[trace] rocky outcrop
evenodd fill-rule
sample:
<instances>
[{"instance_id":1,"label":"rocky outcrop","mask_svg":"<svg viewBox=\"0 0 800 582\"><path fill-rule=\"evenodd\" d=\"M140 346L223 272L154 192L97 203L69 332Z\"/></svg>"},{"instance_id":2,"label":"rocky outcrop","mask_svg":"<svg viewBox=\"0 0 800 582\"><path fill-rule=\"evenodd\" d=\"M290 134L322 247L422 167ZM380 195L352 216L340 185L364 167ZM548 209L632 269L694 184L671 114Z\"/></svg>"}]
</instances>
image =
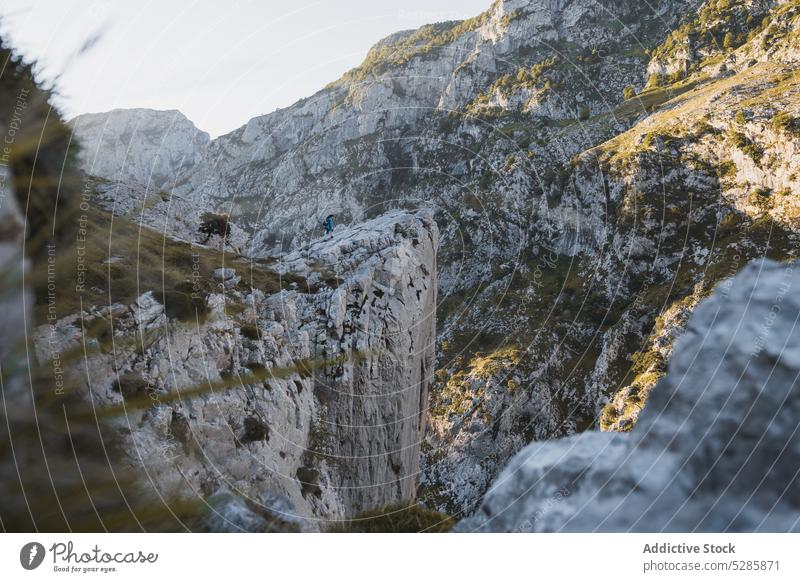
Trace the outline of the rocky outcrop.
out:
<instances>
[{"instance_id":1,"label":"rocky outcrop","mask_svg":"<svg viewBox=\"0 0 800 582\"><path fill-rule=\"evenodd\" d=\"M631 434L589 432L553 442L532 444L517 455L495 481L475 516L459 523L459 531L798 531L800 510L797 482L800 463L800 437L797 430L800 396L796 380L800 372L800 334L796 325L800 314L800 263L753 262L696 308L684 335L677 342L667 375L657 387Z\"/></svg>"},{"instance_id":2,"label":"rocky outcrop","mask_svg":"<svg viewBox=\"0 0 800 582\"><path fill-rule=\"evenodd\" d=\"M271 295L241 283L234 269L227 267L214 273L221 291L208 297L209 317L184 323L170 318L149 291L132 304L91 309L35 331L40 360L50 359L48 337L57 332L62 351L86 342L85 367L92 373L81 381L82 389L101 415L110 416L123 441L128 463L142 470L158 493L178 501L209 500L212 529L270 529L264 511L304 530L317 530L328 520L344 519L369 508L415 497L421 442L425 432L428 389L434 369L437 228L430 215L397 211L351 228L339 227L332 235L287 255L274 268L284 289ZM81 329L105 329L109 332L81 334Z\"/></svg>"},{"instance_id":3,"label":"rocky outcrop","mask_svg":"<svg viewBox=\"0 0 800 582\"><path fill-rule=\"evenodd\" d=\"M537 165L539 195L531 196L531 252L521 248L516 259L495 270L492 282L459 294L467 305L448 312L439 327L443 349L439 379L433 393L431 448L424 465L423 482L436 506L467 514L474 509L475 492L486 488L520 442L551 439L590 428L596 422L605 430L630 430L664 372L674 342L697 302L751 260L766 256L780 261L792 256L798 240L798 120L800 112L794 65L798 8L795 2L782 2L739 45L726 49L721 57L732 64L713 70L708 62L673 81L663 79L618 106L609 116L594 116L580 126L590 132L601 121L634 119L633 127L573 157L555 179L548 179ZM486 359L498 361L515 348L517 356L490 374L474 374ZM500 182L515 180L527 167L517 158ZM566 142L554 137L550 143L572 148L578 137L573 133ZM487 215L495 211L486 204L475 206ZM516 188L491 182L498 192ZM442 293L442 307L449 307L448 293ZM449 263L446 244L440 262Z\"/></svg>"},{"instance_id":4,"label":"rocky outcrop","mask_svg":"<svg viewBox=\"0 0 800 582\"><path fill-rule=\"evenodd\" d=\"M79 115L70 122L79 148L79 158L81 165L88 174L106 179L145 186L152 192L170 190L198 164L210 142L210 135L199 130L179 111L161 111L146 109L131 109Z\"/></svg>"}]
</instances>

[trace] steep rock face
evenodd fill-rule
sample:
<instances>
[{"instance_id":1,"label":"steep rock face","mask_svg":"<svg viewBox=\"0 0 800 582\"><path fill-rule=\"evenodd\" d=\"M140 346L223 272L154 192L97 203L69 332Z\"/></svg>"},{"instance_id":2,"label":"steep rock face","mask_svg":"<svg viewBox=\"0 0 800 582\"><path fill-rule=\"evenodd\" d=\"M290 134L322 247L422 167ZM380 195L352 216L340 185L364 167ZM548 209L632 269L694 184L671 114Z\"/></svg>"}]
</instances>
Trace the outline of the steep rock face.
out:
<instances>
[{"instance_id":1,"label":"steep rock face","mask_svg":"<svg viewBox=\"0 0 800 582\"><path fill-rule=\"evenodd\" d=\"M663 302L627 379L600 418L603 429L629 429L663 371L673 339L677 337L694 305L721 280L732 275L750 260L763 255L782 260L790 256L797 243L800 228L798 134L800 107L797 72L796 30L800 21L800 5L793 1L780 3L748 33L743 44L728 48L720 57L721 67L699 63L686 78L666 88L676 95L635 127L580 157L575 167L585 193L606 191L618 209L614 217L618 233L612 243L618 255L638 260L623 262L631 277L625 284L637 294L640 303L656 300ZM625 280L610 270L621 267L608 262L608 280ZM645 269L638 258L656 257ZM665 283L669 285L669 293L656 295ZM656 88L642 94L646 96L664 90ZM606 177L598 180L598 165Z\"/></svg>"},{"instance_id":2,"label":"steep rock face","mask_svg":"<svg viewBox=\"0 0 800 582\"><path fill-rule=\"evenodd\" d=\"M800 457L797 416L800 411L800 333L796 327L800 312L800 264L762 261L749 264L738 276L724 284L695 310L684 335L677 342L667 375L657 387L631 434L589 432L557 441L532 444L518 454L496 480L475 516L459 523L459 531L796 531L800 528L800 498L796 480Z\"/></svg>"},{"instance_id":3,"label":"steep rock face","mask_svg":"<svg viewBox=\"0 0 800 582\"><path fill-rule=\"evenodd\" d=\"M79 154L80 163L88 174L110 180L136 184L147 187L151 191L170 190L200 162L210 142L210 135L199 130L179 111L159 111L147 109L132 109L79 115L70 122L80 147Z\"/></svg>"},{"instance_id":4,"label":"steep rock face","mask_svg":"<svg viewBox=\"0 0 800 582\"><path fill-rule=\"evenodd\" d=\"M214 141L198 169L174 190L177 196L231 212L234 221L254 233L246 252L263 257L306 240L321 217L333 211L341 221L360 221L399 204L434 205L442 228L440 291L450 306L466 296L471 300L440 315L441 371L451 376L468 375L470 382L437 382L436 412L423 481L429 501L453 512L472 508L506 459L533 438L544 439L586 428L597 414L598 390L584 391L584 371L596 350L584 347L596 332L592 324L548 319L549 307L559 300L558 278L574 278L579 265L567 259L588 247L594 254L605 239L604 196L582 197L566 181L571 157L635 124L636 116L601 115L621 104L623 86L644 84L648 57L644 49L656 47L690 3L667 0L646 6L626 0L606 1L496 1L487 12L465 22L436 24L393 36L373 48L363 65L315 95L291 107L250 121L246 126ZM514 369L472 378L473 359L508 351L516 352ZM527 280L544 272L555 272L541 291ZM553 354L551 348L566 331L575 328L574 339ZM516 292L526 296L514 305Z\"/></svg>"},{"instance_id":5,"label":"steep rock face","mask_svg":"<svg viewBox=\"0 0 800 582\"><path fill-rule=\"evenodd\" d=\"M143 470L158 493L172 499L207 502L212 509L212 529L267 529L261 514L269 513L302 529L317 530L328 520L343 519L365 509L415 497L421 444L425 429L428 389L434 365L437 227L430 216L396 211L350 229L339 227L332 236L290 254L276 268L287 288L267 296L258 289L243 287L234 269L219 269L220 292L208 297L208 319L184 323L168 318L162 305L146 292L131 306L116 304L69 317L36 330L38 357L47 362L52 348L67 350L86 341L85 367L92 372L81 380L82 390L100 414L110 415L123 440L128 463ZM108 324L113 343L80 331Z\"/></svg>"}]
</instances>

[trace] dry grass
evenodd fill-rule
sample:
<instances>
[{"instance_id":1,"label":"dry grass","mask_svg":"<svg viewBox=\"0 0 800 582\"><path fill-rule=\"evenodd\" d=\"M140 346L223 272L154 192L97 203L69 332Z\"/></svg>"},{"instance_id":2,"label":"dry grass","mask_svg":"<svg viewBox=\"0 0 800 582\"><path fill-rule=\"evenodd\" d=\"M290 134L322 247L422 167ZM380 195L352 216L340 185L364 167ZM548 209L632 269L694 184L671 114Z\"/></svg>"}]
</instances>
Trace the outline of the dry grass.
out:
<instances>
[{"instance_id":1,"label":"dry grass","mask_svg":"<svg viewBox=\"0 0 800 582\"><path fill-rule=\"evenodd\" d=\"M35 287L37 321L43 322L48 310L48 285L55 290L55 310L58 318L79 312L83 308L121 303L128 304L147 291L152 291L157 299L164 304L168 315L183 320L205 315L205 297L211 292L220 292L218 282L211 277L214 270L223 266L235 268L242 277L241 289L257 288L268 294L276 292L291 283L304 283L296 277L282 277L271 270L267 264L249 260L235 254L172 239L163 233L136 224L124 217L114 215L94 204L89 209L74 218L74 234L81 235L85 232L85 241L78 240L63 250L56 249L52 272L39 271L34 281ZM78 267L81 255L86 269L82 274Z\"/></svg>"},{"instance_id":2,"label":"dry grass","mask_svg":"<svg viewBox=\"0 0 800 582\"><path fill-rule=\"evenodd\" d=\"M449 532L455 524L455 519L447 515L423 507L414 502L400 502L362 513L350 520L330 528L329 532L340 533L442 533Z\"/></svg>"}]
</instances>

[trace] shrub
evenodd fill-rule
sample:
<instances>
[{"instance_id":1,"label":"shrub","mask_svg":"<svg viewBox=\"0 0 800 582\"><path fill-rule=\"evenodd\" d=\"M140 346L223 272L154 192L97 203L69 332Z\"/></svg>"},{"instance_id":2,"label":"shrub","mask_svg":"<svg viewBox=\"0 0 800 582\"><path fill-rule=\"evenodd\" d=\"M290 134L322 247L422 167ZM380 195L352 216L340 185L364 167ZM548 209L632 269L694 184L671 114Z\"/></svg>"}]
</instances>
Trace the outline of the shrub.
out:
<instances>
[{"instance_id":1,"label":"shrub","mask_svg":"<svg viewBox=\"0 0 800 582\"><path fill-rule=\"evenodd\" d=\"M479 182L479 186L480 190L488 190L493 180L493 175L492 171L485 171L482 175Z\"/></svg>"},{"instance_id":2,"label":"shrub","mask_svg":"<svg viewBox=\"0 0 800 582\"><path fill-rule=\"evenodd\" d=\"M466 207L471 209L477 212L481 212L483 210L483 206L480 197L471 192L466 192L464 195L464 203Z\"/></svg>"},{"instance_id":3,"label":"shrub","mask_svg":"<svg viewBox=\"0 0 800 582\"><path fill-rule=\"evenodd\" d=\"M738 169L735 163L731 159L721 163L719 167L719 176L722 178L733 178L737 175Z\"/></svg>"},{"instance_id":4,"label":"shrub","mask_svg":"<svg viewBox=\"0 0 800 582\"><path fill-rule=\"evenodd\" d=\"M734 212L727 212L722 218L719 223L718 229L721 235L724 236L729 234L735 231L739 224L739 220Z\"/></svg>"},{"instance_id":5,"label":"shrub","mask_svg":"<svg viewBox=\"0 0 800 582\"><path fill-rule=\"evenodd\" d=\"M259 333L258 328L254 325L250 324L246 324L241 327L241 335L251 340L259 340Z\"/></svg>"},{"instance_id":6,"label":"shrub","mask_svg":"<svg viewBox=\"0 0 800 582\"><path fill-rule=\"evenodd\" d=\"M450 531L455 524L455 520L449 516L423 507L413 502L401 502L365 512L331 529L332 532L365 533L442 533Z\"/></svg>"},{"instance_id":7,"label":"shrub","mask_svg":"<svg viewBox=\"0 0 800 582\"><path fill-rule=\"evenodd\" d=\"M754 143L744 134L740 132L731 131L729 136L735 147L736 147L753 159L756 164L759 164L763 155L763 151L761 147Z\"/></svg>"},{"instance_id":8,"label":"shrub","mask_svg":"<svg viewBox=\"0 0 800 582\"><path fill-rule=\"evenodd\" d=\"M789 114L784 112L779 112L774 115L772 119L772 127L777 132L793 133L797 131L798 127L797 120Z\"/></svg>"},{"instance_id":9,"label":"shrub","mask_svg":"<svg viewBox=\"0 0 800 582\"><path fill-rule=\"evenodd\" d=\"M460 121L458 117L454 115L444 115L437 120L439 132L448 134L453 132L459 127Z\"/></svg>"},{"instance_id":10,"label":"shrub","mask_svg":"<svg viewBox=\"0 0 800 582\"><path fill-rule=\"evenodd\" d=\"M223 238L228 237L230 233L229 216L226 214L218 214L207 212L201 216L201 223L199 228L199 232L206 235L205 242L208 242L212 236L217 235Z\"/></svg>"},{"instance_id":11,"label":"shrub","mask_svg":"<svg viewBox=\"0 0 800 582\"><path fill-rule=\"evenodd\" d=\"M760 188L753 191L748 197L748 202L762 211L766 212L772 209L774 203L771 190L764 188Z\"/></svg>"},{"instance_id":12,"label":"shrub","mask_svg":"<svg viewBox=\"0 0 800 582\"><path fill-rule=\"evenodd\" d=\"M243 424L244 433L240 441L244 444L269 440L269 429L267 425L258 418L253 416L249 416L244 419Z\"/></svg>"},{"instance_id":13,"label":"shrub","mask_svg":"<svg viewBox=\"0 0 800 582\"><path fill-rule=\"evenodd\" d=\"M581 121L585 121L589 119L591 114L590 110L588 106L582 106L579 111L578 118Z\"/></svg>"},{"instance_id":14,"label":"shrub","mask_svg":"<svg viewBox=\"0 0 800 582\"><path fill-rule=\"evenodd\" d=\"M723 41L723 48L727 50L733 48L735 44L736 40L733 34L730 31L725 34Z\"/></svg>"},{"instance_id":15,"label":"shrub","mask_svg":"<svg viewBox=\"0 0 800 582\"><path fill-rule=\"evenodd\" d=\"M686 75L685 71L680 70L676 70L667 77L668 83L673 84L678 82L684 79Z\"/></svg>"},{"instance_id":16,"label":"shrub","mask_svg":"<svg viewBox=\"0 0 800 582\"><path fill-rule=\"evenodd\" d=\"M647 88L657 88L663 84L663 76L659 74L653 73L649 75L646 85Z\"/></svg>"},{"instance_id":17,"label":"shrub","mask_svg":"<svg viewBox=\"0 0 800 582\"><path fill-rule=\"evenodd\" d=\"M309 494L319 497L321 496L321 489L319 485L319 478L320 474L318 470L312 467L302 466L297 469L296 476L301 485L302 493L304 498Z\"/></svg>"},{"instance_id":18,"label":"shrub","mask_svg":"<svg viewBox=\"0 0 800 582\"><path fill-rule=\"evenodd\" d=\"M756 164L760 164L761 160L763 156L763 151L761 147L752 142L748 143L748 144L741 148L743 152L753 159Z\"/></svg>"},{"instance_id":19,"label":"shrub","mask_svg":"<svg viewBox=\"0 0 800 582\"><path fill-rule=\"evenodd\" d=\"M627 85L623 90L623 96L625 100L633 99L636 95L636 91L634 87L630 85Z\"/></svg>"},{"instance_id":20,"label":"shrub","mask_svg":"<svg viewBox=\"0 0 800 582\"><path fill-rule=\"evenodd\" d=\"M153 293L162 305L163 303L165 312L168 317L188 322L198 321L200 322L204 321L209 312L205 297L195 294L174 289L161 292L161 291Z\"/></svg>"}]
</instances>

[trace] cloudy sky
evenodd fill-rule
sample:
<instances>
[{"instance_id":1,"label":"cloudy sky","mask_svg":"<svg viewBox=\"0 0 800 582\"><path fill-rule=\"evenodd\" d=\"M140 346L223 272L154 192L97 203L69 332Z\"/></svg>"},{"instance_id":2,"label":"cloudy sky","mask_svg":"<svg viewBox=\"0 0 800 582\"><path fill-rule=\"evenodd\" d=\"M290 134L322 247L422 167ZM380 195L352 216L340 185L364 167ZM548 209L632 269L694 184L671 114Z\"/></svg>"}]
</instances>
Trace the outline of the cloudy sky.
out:
<instances>
[{"instance_id":1,"label":"cloudy sky","mask_svg":"<svg viewBox=\"0 0 800 582\"><path fill-rule=\"evenodd\" d=\"M136 0L0 0L0 30L24 55L39 62L43 79L54 81L60 94L58 103L69 118L79 113L133 107L181 110L200 128L216 136L237 128L256 115L267 113L310 95L361 61L371 45L390 33L438 21L460 19L480 14L491 0L182 0L178 1Z\"/></svg>"}]
</instances>

